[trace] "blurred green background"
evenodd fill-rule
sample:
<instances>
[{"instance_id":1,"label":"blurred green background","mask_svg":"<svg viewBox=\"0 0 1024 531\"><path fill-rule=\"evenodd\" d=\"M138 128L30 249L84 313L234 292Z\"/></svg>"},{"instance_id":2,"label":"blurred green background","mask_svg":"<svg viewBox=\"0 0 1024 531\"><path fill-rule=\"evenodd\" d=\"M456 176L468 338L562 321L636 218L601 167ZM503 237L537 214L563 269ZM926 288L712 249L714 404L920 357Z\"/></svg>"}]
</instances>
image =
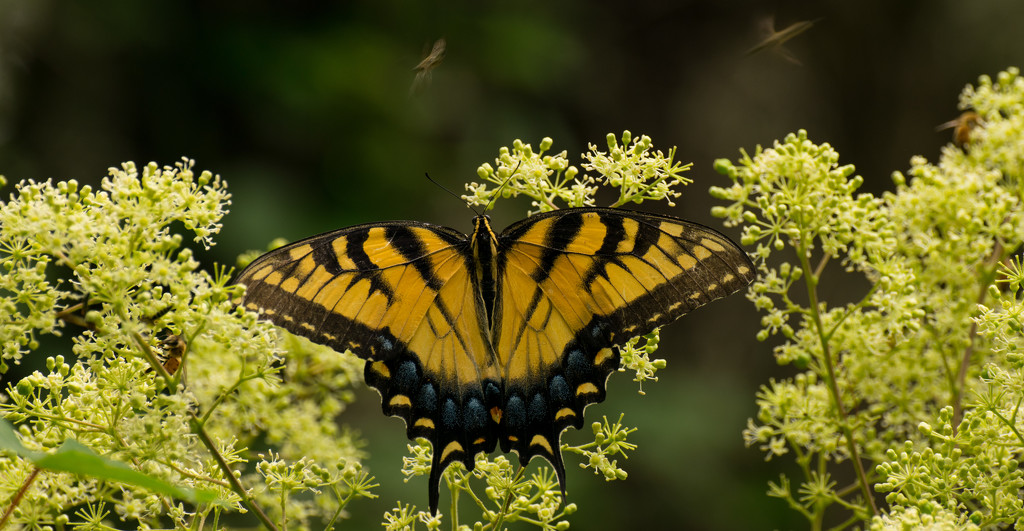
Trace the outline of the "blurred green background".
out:
<instances>
[{"instance_id":1,"label":"blurred green background","mask_svg":"<svg viewBox=\"0 0 1024 531\"><path fill-rule=\"evenodd\" d=\"M964 84L1022 62L1024 3L1014 0L965 2L952 0L783 2L732 1L530 2L267 2L172 0L118 1L0 0L0 171L11 180L75 179L96 185L109 167L126 160L171 164L186 155L227 180L235 197L217 247L201 254L206 263L233 263L244 249L262 249L274 237L293 239L357 223L394 219L416 219L470 230L471 211L423 178L424 171L455 192L515 137L535 146L548 135L576 161L589 142L603 147L608 132L648 134L662 150L678 145L677 158L694 163L692 184L676 207L643 206L716 226L706 189L728 181L712 170L712 162L805 127L814 141L831 143L865 178L867 191L891 190L890 172L905 168L914 153L935 159L949 135L934 128L957 115L956 98ZM611 377L608 401L588 409L588 422L625 411L625 422L641 429L629 439L640 447L625 464L630 479L612 484L569 463L569 500L579 506L573 529L791 529L807 527L797 514L764 495L766 483L791 467L786 461L765 463L758 450L744 448L740 432L756 410L753 397L761 383L790 373L772 362L771 345L753 341L759 317L741 296L699 310L663 331L660 355L670 360L660 382L646 386L643 398L625 374ZM354 504L352 528L373 529L398 499L426 506L426 479L404 483L398 471L407 441L400 421L381 416L377 394L364 388L344 420L363 434L372 457L367 463L380 482L379 499ZM778 30L800 20L821 20L786 45L800 66L769 50L745 55L760 39L760 21L774 14ZM443 36L448 50L428 85L410 95L415 66ZM522 217L529 202L505 201L493 215L497 228ZM824 299L843 302L848 285L824 286ZM582 441L581 434L569 431L562 441Z\"/></svg>"}]
</instances>

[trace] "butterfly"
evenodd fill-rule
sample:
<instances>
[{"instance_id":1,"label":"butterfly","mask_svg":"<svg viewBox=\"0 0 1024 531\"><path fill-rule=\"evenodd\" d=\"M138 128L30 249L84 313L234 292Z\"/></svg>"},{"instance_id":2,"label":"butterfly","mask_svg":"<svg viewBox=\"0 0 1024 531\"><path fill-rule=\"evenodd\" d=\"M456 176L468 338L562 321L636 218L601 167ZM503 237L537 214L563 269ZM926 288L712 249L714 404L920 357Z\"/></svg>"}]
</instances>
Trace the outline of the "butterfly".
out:
<instances>
[{"instance_id":1,"label":"butterfly","mask_svg":"<svg viewBox=\"0 0 1024 531\"><path fill-rule=\"evenodd\" d=\"M616 346L674 320L700 306L746 287L755 277L754 266L744 251L716 230L674 217L607 208L567 208L534 215L495 234L487 216L477 216L470 237L450 228L412 221L370 223L341 229L301 240L258 257L235 280L246 287L241 303L289 331L341 352L349 350L365 360L364 381L381 393L383 413L404 419L408 438L426 438L434 448L429 483L429 507L436 514L441 473L455 461L472 471L476 454L490 451L516 452L523 466L538 455L553 465L565 498L565 471L559 447L561 433L570 426L578 429L583 426L585 406L604 400L608 375L620 365Z\"/></svg>"}]
</instances>

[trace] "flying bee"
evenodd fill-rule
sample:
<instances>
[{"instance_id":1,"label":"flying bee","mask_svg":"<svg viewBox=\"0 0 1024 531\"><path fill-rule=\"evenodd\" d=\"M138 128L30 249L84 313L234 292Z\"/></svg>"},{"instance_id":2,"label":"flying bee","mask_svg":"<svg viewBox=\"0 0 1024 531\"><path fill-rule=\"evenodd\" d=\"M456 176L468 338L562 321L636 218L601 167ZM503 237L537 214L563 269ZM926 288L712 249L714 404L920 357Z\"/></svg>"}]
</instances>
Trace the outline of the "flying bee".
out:
<instances>
[{"instance_id":1,"label":"flying bee","mask_svg":"<svg viewBox=\"0 0 1024 531\"><path fill-rule=\"evenodd\" d=\"M745 55L751 55L765 49L769 49L796 65L801 65L800 61L795 57L784 47L785 43L809 29L821 19L800 21L792 24L781 30L775 31L774 16L768 16L761 20L759 25L763 36L760 42L746 51Z\"/></svg>"},{"instance_id":2,"label":"flying bee","mask_svg":"<svg viewBox=\"0 0 1024 531\"><path fill-rule=\"evenodd\" d=\"M937 126L936 131L941 131L947 129L953 129L952 139L954 144L958 147L965 150L970 141L971 132L982 124L980 116L976 111L965 111L955 119Z\"/></svg>"},{"instance_id":3,"label":"flying bee","mask_svg":"<svg viewBox=\"0 0 1024 531\"><path fill-rule=\"evenodd\" d=\"M443 37L434 42L433 46L428 55L413 68L416 74L410 89L410 95L413 95L430 84L433 69L440 65L444 57L446 50L446 41Z\"/></svg>"}]
</instances>

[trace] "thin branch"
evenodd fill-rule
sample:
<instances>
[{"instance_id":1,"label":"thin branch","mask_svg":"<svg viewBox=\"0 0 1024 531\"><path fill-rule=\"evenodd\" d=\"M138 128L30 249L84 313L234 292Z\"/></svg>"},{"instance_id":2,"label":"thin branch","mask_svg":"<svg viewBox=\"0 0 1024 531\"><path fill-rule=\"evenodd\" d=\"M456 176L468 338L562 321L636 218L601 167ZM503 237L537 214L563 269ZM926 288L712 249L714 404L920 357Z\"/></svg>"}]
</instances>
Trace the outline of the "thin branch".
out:
<instances>
[{"instance_id":1,"label":"thin branch","mask_svg":"<svg viewBox=\"0 0 1024 531\"><path fill-rule=\"evenodd\" d=\"M860 456L852 431L847 422L848 414L843 404L840 390L838 386L831 349L821 320L819 303L816 288L818 279L814 275L804 274L810 306L812 318L818 333L828 377L828 387L835 406L840 428L844 435L848 452L853 463L862 493L872 510L872 514L879 514ZM797 250L801 264L805 271L811 270L806 251L800 246Z\"/></svg>"},{"instance_id":2,"label":"thin branch","mask_svg":"<svg viewBox=\"0 0 1024 531\"><path fill-rule=\"evenodd\" d=\"M452 521L452 529L457 531L459 527L458 508L458 501L460 488L457 483L453 485L450 484L451 500L451 505L450 514ZM464 479L468 482L468 478Z\"/></svg>"},{"instance_id":3,"label":"thin branch","mask_svg":"<svg viewBox=\"0 0 1024 531\"><path fill-rule=\"evenodd\" d=\"M273 531L278 531L278 528L262 510L258 504L252 499L241 484L240 480L235 475L231 467L218 450L215 443L209 436L195 414L190 412L190 423L192 426L192 430L200 439L210 452L223 472L233 491L240 497L243 502L257 517L267 528Z\"/></svg>"},{"instance_id":4,"label":"thin branch","mask_svg":"<svg viewBox=\"0 0 1024 531\"><path fill-rule=\"evenodd\" d=\"M172 375L166 369L144 338L136 331L132 330L130 334L133 340L134 340L153 370L157 372L159 376L163 379L169 390L176 389L176 383Z\"/></svg>"},{"instance_id":5,"label":"thin branch","mask_svg":"<svg viewBox=\"0 0 1024 531\"><path fill-rule=\"evenodd\" d=\"M961 359L952 398L954 411L951 424L955 436L963 417L963 397L967 379L968 370L973 356L978 327L977 321L972 320L969 332L969 341ZM984 303L987 293L995 272L994 268L989 271L983 271L982 277L979 283L979 292L975 303L975 307L979 306ZM997 239L991 254L984 264L985 268L990 268L1003 259L1003 246L1001 241Z\"/></svg>"},{"instance_id":6,"label":"thin branch","mask_svg":"<svg viewBox=\"0 0 1024 531\"><path fill-rule=\"evenodd\" d=\"M10 505L0 519L0 529L4 528L15 509L22 499L32 483L41 471L39 467L34 467L33 470L25 480L13 498Z\"/></svg>"},{"instance_id":7,"label":"thin branch","mask_svg":"<svg viewBox=\"0 0 1024 531\"><path fill-rule=\"evenodd\" d=\"M86 307L86 302L80 302L55 313L56 318L65 322L70 323L83 328L92 329L94 328L81 316L76 313Z\"/></svg>"},{"instance_id":8,"label":"thin branch","mask_svg":"<svg viewBox=\"0 0 1024 531\"><path fill-rule=\"evenodd\" d=\"M494 524L493 530L499 531L510 506L514 493L516 484L521 480L525 472L525 468L520 464L507 492L503 504L501 514L500 512Z\"/></svg>"},{"instance_id":9,"label":"thin branch","mask_svg":"<svg viewBox=\"0 0 1024 531\"><path fill-rule=\"evenodd\" d=\"M243 502L267 528L273 531L278 531L277 527L262 510L246 491L239 480L234 474L233 470L219 451L216 445L205 430L204 424L194 412L189 411L190 423L193 433L198 436L216 461L233 491L240 497ZM137 331L131 331L131 336L152 367L165 382L169 389L176 389L176 384L173 378L159 361L155 354L147 343Z\"/></svg>"},{"instance_id":10,"label":"thin branch","mask_svg":"<svg viewBox=\"0 0 1024 531\"><path fill-rule=\"evenodd\" d=\"M815 279L820 278L821 275L830 258L830 254L824 253L818 265L815 269L814 274Z\"/></svg>"},{"instance_id":11,"label":"thin branch","mask_svg":"<svg viewBox=\"0 0 1024 531\"><path fill-rule=\"evenodd\" d=\"M230 488L229 483L216 478L194 473L180 467L176 464L170 461L162 460L155 460L155 461L173 470L182 476L217 485L224 488Z\"/></svg>"}]
</instances>

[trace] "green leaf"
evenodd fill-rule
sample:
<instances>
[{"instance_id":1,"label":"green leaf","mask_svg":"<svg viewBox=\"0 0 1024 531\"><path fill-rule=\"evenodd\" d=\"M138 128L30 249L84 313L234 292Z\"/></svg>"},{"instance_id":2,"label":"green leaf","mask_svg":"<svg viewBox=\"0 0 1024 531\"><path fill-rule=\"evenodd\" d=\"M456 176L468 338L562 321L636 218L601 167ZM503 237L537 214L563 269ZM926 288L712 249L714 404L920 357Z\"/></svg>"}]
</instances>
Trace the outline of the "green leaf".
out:
<instances>
[{"instance_id":1,"label":"green leaf","mask_svg":"<svg viewBox=\"0 0 1024 531\"><path fill-rule=\"evenodd\" d=\"M0 418L0 450L6 450L11 452L30 461L34 462L44 456L41 452L37 452L24 447L19 440L13 427L6 419Z\"/></svg>"},{"instance_id":2,"label":"green leaf","mask_svg":"<svg viewBox=\"0 0 1024 531\"><path fill-rule=\"evenodd\" d=\"M73 439L66 439L54 453L46 454L30 450L22 445L18 439L12 425L4 419L0 419L0 448L11 451L31 462L38 468L59 472L65 472L133 485L161 494L193 503L210 503L219 501L216 494L211 491L187 488L176 486L133 469L124 463L98 455L93 450Z\"/></svg>"}]
</instances>

